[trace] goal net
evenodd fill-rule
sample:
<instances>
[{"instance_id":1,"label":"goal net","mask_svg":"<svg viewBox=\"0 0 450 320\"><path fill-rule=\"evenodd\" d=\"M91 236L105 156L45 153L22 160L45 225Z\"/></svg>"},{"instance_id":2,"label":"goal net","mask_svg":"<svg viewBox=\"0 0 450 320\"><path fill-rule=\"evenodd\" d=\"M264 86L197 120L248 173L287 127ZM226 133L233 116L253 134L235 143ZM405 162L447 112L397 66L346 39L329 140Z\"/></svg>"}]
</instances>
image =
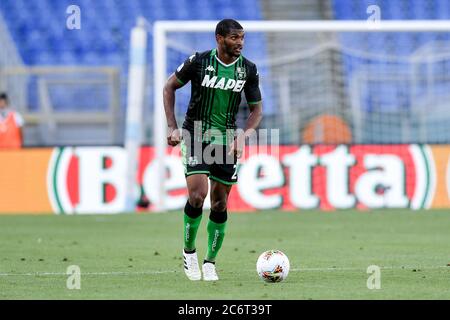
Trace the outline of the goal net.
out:
<instances>
[{"instance_id":1,"label":"goal net","mask_svg":"<svg viewBox=\"0 0 450 320\"><path fill-rule=\"evenodd\" d=\"M279 129L279 142L283 145L356 144L389 145L417 143L437 144L450 141L450 62L450 22L444 21L301 21L242 21L246 34L243 54L258 66L263 102L264 119L260 128ZM166 145L166 125L162 100L162 90L167 77L188 57L195 53L216 47L214 33L215 21L164 21L155 23L153 27L153 76L149 80L147 88L152 92L153 109L150 140L155 147L156 158L161 159L158 182L160 195L157 202L163 207L163 184L166 170L162 170ZM190 84L177 91L176 115L180 127L190 98ZM239 127L243 127L249 111L244 98L237 119Z\"/></svg>"},{"instance_id":2,"label":"goal net","mask_svg":"<svg viewBox=\"0 0 450 320\"><path fill-rule=\"evenodd\" d=\"M409 143L413 142L440 143L450 140L448 104L450 79L450 36L445 24L434 21L429 24L420 21L416 23L400 22L387 23L367 22L348 24L345 32L333 27L344 28L346 22L283 22L277 29L277 22L259 22L247 24L244 55L258 65L264 100L264 127L280 128L281 142L285 144L350 142L355 143ZM216 47L213 31L214 23L187 23L177 23L165 33L166 75L172 73L181 62L194 53ZM181 121L186 110L190 92L188 85L177 96L177 117ZM240 119L244 118L246 110L244 101ZM161 57L155 56L155 64L160 65Z\"/></svg>"}]
</instances>

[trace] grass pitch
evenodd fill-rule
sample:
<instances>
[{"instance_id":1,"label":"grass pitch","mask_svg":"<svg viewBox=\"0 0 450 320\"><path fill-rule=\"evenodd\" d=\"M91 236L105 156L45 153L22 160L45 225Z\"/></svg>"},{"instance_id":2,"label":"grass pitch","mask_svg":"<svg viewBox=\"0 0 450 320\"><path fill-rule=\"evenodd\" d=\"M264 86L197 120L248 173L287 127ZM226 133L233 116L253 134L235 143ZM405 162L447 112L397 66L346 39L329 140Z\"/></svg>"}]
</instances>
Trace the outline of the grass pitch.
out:
<instances>
[{"instance_id":1,"label":"grass pitch","mask_svg":"<svg viewBox=\"0 0 450 320\"><path fill-rule=\"evenodd\" d=\"M203 281L191 282L184 275L181 258L182 242L182 213L105 216L0 216L0 299L7 299L407 299L450 299L450 216L450 212L432 211L383 210L372 212L338 211L330 213L316 212L301 212L289 213L274 211L243 214L230 214L225 241L216 263L220 281L212 283ZM255 270L255 263L260 253L269 249L279 249L286 253L291 262L291 272L285 282L267 285L259 279ZM68 290L66 268L75 264L81 268L81 290ZM366 285L369 275L365 272L370 264L381 267L381 290L369 290ZM206 231L207 213L205 213L197 239L199 258L203 258L206 248Z\"/></svg>"}]
</instances>

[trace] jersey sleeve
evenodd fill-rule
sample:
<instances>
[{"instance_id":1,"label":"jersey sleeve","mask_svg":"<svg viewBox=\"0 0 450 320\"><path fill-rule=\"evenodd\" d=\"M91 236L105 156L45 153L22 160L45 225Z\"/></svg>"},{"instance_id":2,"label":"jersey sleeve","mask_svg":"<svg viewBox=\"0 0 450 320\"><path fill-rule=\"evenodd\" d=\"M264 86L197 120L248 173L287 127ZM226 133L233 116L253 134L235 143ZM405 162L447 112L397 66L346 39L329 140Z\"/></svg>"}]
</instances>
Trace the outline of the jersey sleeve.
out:
<instances>
[{"instance_id":1,"label":"jersey sleeve","mask_svg":"<svg viewBox=\"0 0 450 320\"><path fill-rule=\"evenodd\" d=\"M193 54L195 55L192 55L188 58L179 66L175 72L175 75L178 80L181 84L185 84L194 78L195 71L195 67L197 54Z\"/></svg>"},{"instance_id":2,"label":"jersey sleeve","mask_svg":"<svg viewBox=\"0 0 450 320\"><path fill-rule=\"evenodd\" d=\"M252 65L249 76L245 84L244 89L246 99L248 104L255 104L261 101L262 100L261 93L259 87L259 76L258 71L256 65Z\"/></svg>"}]
</instances>

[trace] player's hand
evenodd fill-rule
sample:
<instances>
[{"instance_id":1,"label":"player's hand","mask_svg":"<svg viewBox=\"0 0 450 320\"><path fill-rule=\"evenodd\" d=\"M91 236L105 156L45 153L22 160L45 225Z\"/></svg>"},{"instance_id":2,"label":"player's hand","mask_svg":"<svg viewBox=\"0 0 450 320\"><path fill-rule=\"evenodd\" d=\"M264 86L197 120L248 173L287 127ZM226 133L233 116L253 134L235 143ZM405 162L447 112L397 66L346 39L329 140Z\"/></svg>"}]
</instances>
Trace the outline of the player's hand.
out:
<instances>
[{"instance_id":1,"label":"player's hand","mask_svg":"<svg viewBox=\"0 0 450 320\"><path fill-rule=\"evenodd\" d=\"M181 140L181 134L180 129L176 128L169 128L168 130L167 141L168 145L173 146L175 146L179 144Z\"/></svg>"},{"instance_id":2,"label":"player's hand","mask_svg":"<svg viewBox=\"0 0 450 320\"><path fill-rule=\"evenodd\" d=\"M245 143L245 136L241 134L242 135L238 135L234 140L232 144L231 142L230 149L228 155L232 155L234 153L238 159L242 157L243 150Z\"/></svg>"}]
</instances>

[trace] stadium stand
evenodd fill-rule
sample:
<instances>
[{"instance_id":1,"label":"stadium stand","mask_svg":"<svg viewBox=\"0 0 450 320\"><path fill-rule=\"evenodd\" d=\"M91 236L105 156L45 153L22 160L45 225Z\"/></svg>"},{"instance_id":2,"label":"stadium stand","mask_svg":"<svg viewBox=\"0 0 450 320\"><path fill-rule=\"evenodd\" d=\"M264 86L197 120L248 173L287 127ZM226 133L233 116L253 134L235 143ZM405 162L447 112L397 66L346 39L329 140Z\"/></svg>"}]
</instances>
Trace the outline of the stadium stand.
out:
<instances>
[{"instance_id":1,"label":"stadium stand","mask_svg":"<svg viewBox=\"0 0 450 320\"><path fill-rule=\"evenodd\" d=\"M45 0L30 1L18 0L2 0L0 4L0 9L26 63L32 65L44 64L103 65L119 64L124 67L128 67L129 31L134 27L138 16L143 16L150 22L155 20L170 19L176 20L189 19L195 20L208 19L220 19L226 16L230 16L244 20L261 20L261 11L255 10L258 6L258 1L249 1L243 2L244 7L233 5L232 1L196 1L193 6L187 1L156 1L131 0L125 2L119 1L90 1L82 0L78 2L82 12L82 28L74 32L65 28L65 10L73 2L66 0L59 1ZM249 44L249 51L256 52L262 52L255 49L258 44L254 42ZM204 43L204 37L200 35L195 38L196 43ZM246 10L246 5L253 10ZM152 48L150 42L149 55Z\"/></svg>"},{"instance_id":2,"label":"stadium stand","mask_svg":"<svg viewBox=\"0 0 450 320\"><path fill-rule=\"evenodd\" d=\"M302 143L304 130L321 115L336 115L349 125L354 138L353 142L370 143L445 142L450 140L450 131L446 129L450 120L446 115L450 68L450 37L447 33L375 33L259 34L248 34L246 41L246 55L260 66L265 115L263 126L280 128L282 143ZM126 101L130 30L135 26L137 17L144 16L150 23L162 19L185 20L218 20L228 16L240 20L310 19L367 20L367 7L375 3L368 0L327 0L281 1L259 0L238 1L136 0L123 1L113 0L80 0L76 3L81 7L82 25L80 30L67 30L66 25L66 8L73 3L68 0L1 0L0 5L0 19L3 18L23 63L29 66L84 66L88 67L111 66L118 69L120 77L117 103L120 107L118 127L122 127ZM106 112L111 102L110 87L80 85L73 86L69 92L65 86L52 85L47 98L52 101L52 110L59 112ZM446 0L378 0L382 19L450 19L450 3ZM180 62L196 50L200 51L216 46L210 34L185 34L170 35L168 50L168 72L172 72ZM152 143L151 131L153 94L152 39L150 31L148 46L148 86L146 92L147 143ZM27 98L14 101L28 101L22 112L38 112L42 107L42 92L37 76L27 79ZM177 117L181 120L186 109L189 92L189 87L181 91L177 100ZM70 132L54 135L60 138L69 137L74 139L56 141L61 144L67 143L78 144L79 131L75 125ZM91 143L123 143L123 137L119 134L112 140L88 140L100 135L87 132L84 137ZM47 129L40 135L26 133L28 144L52 144L43 138ZM360 86L356 90L350 86L355 83ZM245 119L245 109L238 120ZM360 112L360 119L354 116ZM123 128L116 131L123 134Z\"/></svg>"},{"instance_id":3,"label":"stadium stand","mask_svg":"<svg viewBox=\"0 0 450 320\"><path fill-rule=\"evenodd\" d=\"M338 37L342 47L370 53L371 57L363 54L359 56L344 53L342 59L345 69L347 87L350 85L351 79L359 75L367 81L365 96L361 98L361 107L366 114L363 121L364 131L359 141L367 143L406 143L415 141L440 143L448 141L450 136L445 129L450 119L442 118L442 110L447 107L441 101L448 101L448 92L449 78L442 75L450 70L448 59L426 65L427 61L423 63L425 56L421 56L424 52L432 62L431 56L450 52L449 33L424 33L356 33L342 34ZM403 0L395 1L381 0L376 2L380 9L381 19L390 20L450 19L450 2L446 0ZM367 8L375 2L367 0L333 0L332 6L335 20L366 20L368 17ZM426 86L425 82L432 82L433 86ZM440 122L434 115L441 114Z\"/></svg>"},{"instance_id":4,"label":"stadium stand","mask_svg":"<svg viewBox=\"0 0 450 320\"><path fill-rule=\"evenodd\" d=\"M128 71L130 30L134 27L139 16L143 16L150 24L156 20L219 20L225 17L232 17L238 20L260 20L262 16L258 0L238 2L228 0L216 1L156 0L152 1L140 0L121 1L107 0L97 1L81 0L76 3L81 9L81 30L67 30L66 25L66 8L73 3L68 0L38 0L34 1L18 0L1 0L0 10L23 60L26 65L37 66L45 65L62 66L113 66L120 69L121 81L120 97L122 113L126 102L127 76ZM81 111L94 110L105 111L108 103L107 94L97 93L98 89L79 88L70 95L62 88L55 88L50 92L55 111ZM205 50L215 46L214 38L209 34L194 34L189 36L175 36L170 40L186 50L177 53L168 63L168 72L175 70L182 60L191 55L193 50ZM265 59L266 54L264 37L261 35L249 36L246 43L246 50L249 54L248 58L256 61ZM149 79L146 99L148 107L146 111L147 117L151 117L152 93L151 84L152 66L152 41L150 32L150 38L148 43ZM39 100L36 93L37 81L30 81L27 110L34 111L39 110ZM184 90L177 102L179 116L183 115L186 109L190 90ZM66 100L73 101L73 97L77 100L77 105L67 106ZM91 105L94 94L96 102L95 106ZM266 70L260 70L260 74L265 74Z\"/></svg>"}]
</instances>

